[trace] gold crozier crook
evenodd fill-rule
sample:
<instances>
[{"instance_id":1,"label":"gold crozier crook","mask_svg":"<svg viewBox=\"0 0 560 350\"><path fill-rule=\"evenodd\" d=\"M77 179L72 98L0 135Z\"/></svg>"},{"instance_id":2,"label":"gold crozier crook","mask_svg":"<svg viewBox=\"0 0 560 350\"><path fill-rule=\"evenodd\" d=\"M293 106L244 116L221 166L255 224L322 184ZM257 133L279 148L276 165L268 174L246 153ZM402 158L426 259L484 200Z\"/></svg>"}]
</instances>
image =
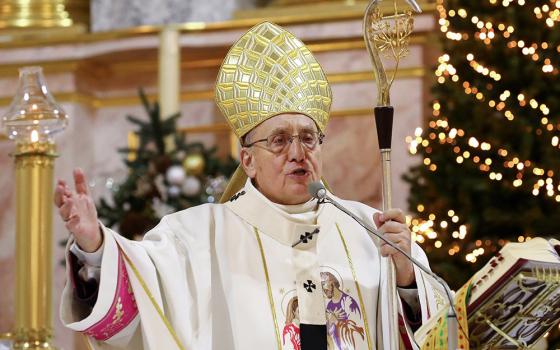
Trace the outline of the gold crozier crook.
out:
<instances>
[{"instance_id":1,"label":"gold crozier crook","mask_svg":"<svg viewBox=\"0 0 560 350\"><path fill-rule=\"evenodd\" d=\"M407 55L409 51L408 46L413 27L413 19L411 10L399 12L397 1L393 0L394 13L388 16L384 15L379 6L380 0L371 0L366 9L363 28L365 43L374 67L374 73L378 91L378 97L375 109L375 119L382 162L383 180L383 211L391 208L391 164L390 160L393 117L394 110L390 103L390 90L399 66L400 60ZM388 326L388 334L381 335L382 342L378 343L378 347L393 350L399 349L400 332L398 326L398 299L396 287L396 274L392 259L386 258L386 272L387 279L386 290L381 290L381 295L385 294L387 298L388 310L382 317L381 321ZM388 79L386 70L382 61L382 54L388 59L394 60L395 66L393 75ZM421 12L420 6L413 0L404 0L416 12Z\"/></svg>"}]
</instances>

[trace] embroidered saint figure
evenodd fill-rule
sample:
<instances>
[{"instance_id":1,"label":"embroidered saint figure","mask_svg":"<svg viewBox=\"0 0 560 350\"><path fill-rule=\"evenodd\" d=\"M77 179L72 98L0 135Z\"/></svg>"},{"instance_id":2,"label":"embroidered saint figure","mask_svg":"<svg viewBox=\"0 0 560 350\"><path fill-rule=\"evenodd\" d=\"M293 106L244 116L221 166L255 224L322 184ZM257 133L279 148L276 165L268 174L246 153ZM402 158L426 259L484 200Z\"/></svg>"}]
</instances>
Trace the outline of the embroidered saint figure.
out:
<instances>
[{"instance_id":1,"label":"embroidered saint figure","mask_svg":"<svg viewBox=\"0 0 560 350\"><path fill-rule=\"evenodd\" d=\"M288 350L300 350L301 348L300 334L299 321L299 312L297 295L289 300L286 310L286 319L285 324L282 335L283 339L283 349Z\"/></svg>"},{"instance_id":2,"label":"embroidered saint figure","mask_svg":"<svg viewBox=\"0 0 560 350\"><path fill-rule=\"evenodd\" d=\"M321 272L322 287L326 298L327 327L328 341L329 349L344 350L356 349L356 335L360 337L364 341L364 328L360 326L362 322L362 315L358 304L354 298L342 290L340 282L331 272Z\"/></svg>"}]
</instances>

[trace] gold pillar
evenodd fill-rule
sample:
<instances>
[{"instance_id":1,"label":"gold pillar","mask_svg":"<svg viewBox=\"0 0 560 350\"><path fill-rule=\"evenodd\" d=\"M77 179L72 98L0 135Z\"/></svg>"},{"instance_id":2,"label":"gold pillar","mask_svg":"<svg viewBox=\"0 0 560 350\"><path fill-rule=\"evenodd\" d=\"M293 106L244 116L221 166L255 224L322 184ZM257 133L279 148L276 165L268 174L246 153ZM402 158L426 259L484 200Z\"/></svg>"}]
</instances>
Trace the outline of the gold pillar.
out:
<instances>
[{"instance_id":1,"label":"gold pillar","mask_svg":"<svg viewBox=\"0 0 560 350\"><path fill-rule=\"evenodd\" d=\"M89 27L90 0L4 0L0 2L0 29L40 28L53 28L82 26L86 29Z\"/></svg>"},{"instance_id":2,"label":"gold pillar","mask_svg":"<svg viewBox=\"0 0 560 350\"><path fill-rule=\"evenodd\" d=\"M52 280L53 259L52 255L53 173L55 146L53 135L64 130L68 122L68 116L50 93L45 81L41 67L22 67L20 71L20 79L12 104L2 119L2 126L8 137L16 142L15 160L16 176L15 181L16 189L16 282L15 305L15 329L12 334L13 349L21 350L55 349L51 344L52 336Z\"/></svg>"},{"instance_id":3,"label":"gold pillar","mask_svg":"<svg viewBox=\"0 0 560 350\"><path fill-rule=\"evenodd\" d=\"M48 142L30 142L16 145L15 161L16 167L16 257L17 261L16 270L16 313L14 341L13 349L27 349L31 350L48 349L55 349L51 344L52 336L52 271L53 267L52 248L52 227L53 169L55 153L55 144Z\"/></svg>"}]
</instances>

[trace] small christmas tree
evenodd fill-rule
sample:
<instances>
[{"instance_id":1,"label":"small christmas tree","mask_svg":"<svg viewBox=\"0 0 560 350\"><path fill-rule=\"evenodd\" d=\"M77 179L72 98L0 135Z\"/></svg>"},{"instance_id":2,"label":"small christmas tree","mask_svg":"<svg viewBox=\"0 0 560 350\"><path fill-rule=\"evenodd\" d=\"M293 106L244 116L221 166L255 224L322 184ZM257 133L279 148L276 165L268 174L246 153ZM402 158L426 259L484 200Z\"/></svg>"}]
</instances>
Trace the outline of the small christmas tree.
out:
<instances>
[{"instance_id":1,"label":"small christmas tree","mask_svg":"<svg viewBox=\"0 0 560 350\"><path fill-rule=\"evenodd\" d=\"M187 143L184 136L177 131L176 122L180 115L176 114L162 121L158 103L151 104L141 90L140 97L150 121L144 121L133 116L127 116L128 120L139 127L135 132L139 141L138 148L124 148L117 150L124 155L124 162L130 170L125 181L117 186L110 199L102 198L97 207L99 218L110 227L116 226L120 234L131 239L138 239L158 223L164 215L206 202L217 202L225 189L228 179L238 165L236 161L229 156L224 160L216 156L216 148L207 148L201 143Z\"/></svg>"}]
</instances>

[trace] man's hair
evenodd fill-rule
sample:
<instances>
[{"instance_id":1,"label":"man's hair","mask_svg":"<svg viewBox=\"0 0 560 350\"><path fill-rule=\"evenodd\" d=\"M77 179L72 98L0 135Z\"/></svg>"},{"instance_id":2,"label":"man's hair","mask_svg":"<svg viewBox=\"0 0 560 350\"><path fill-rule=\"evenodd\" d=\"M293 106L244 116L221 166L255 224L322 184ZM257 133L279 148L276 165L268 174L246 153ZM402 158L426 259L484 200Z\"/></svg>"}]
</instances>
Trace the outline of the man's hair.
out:
<instances>
[{"instance_id":1,"label":"man's hair","mask_svg":"<svg viewBox=\"0 0 560 350\"><path fill-rule=\"evenodd\" d=\"M243 147L251 142L251 141L253 137L254 128L247 133L241 137L240 142L241 142L241 146Z\"/></svg>"},{"instance_id":2,"label":"man's hair","mask_svg":"<svg viewBox=\"0 0 560 350\"><path fill-rule=\"evenodd\" d=\"M296 310L298 307L298 301L297 297L293 297L289 302L287 306L286 315L286 325L288 325L293 322L294 319L296 315Z\"/></svg>"},{"instance_id":3,"label":"man's hair","mask_svg":"<svg viewBox=\"0 0 560 350\"><path fill-rule=\"evenodd\" d=\"M338 280L332 273L328 272L320 272L321 278L324 278L324 281L333 281L334 285L337 289L340 289L340 283Z\"/></svg>"}]
</instances>

